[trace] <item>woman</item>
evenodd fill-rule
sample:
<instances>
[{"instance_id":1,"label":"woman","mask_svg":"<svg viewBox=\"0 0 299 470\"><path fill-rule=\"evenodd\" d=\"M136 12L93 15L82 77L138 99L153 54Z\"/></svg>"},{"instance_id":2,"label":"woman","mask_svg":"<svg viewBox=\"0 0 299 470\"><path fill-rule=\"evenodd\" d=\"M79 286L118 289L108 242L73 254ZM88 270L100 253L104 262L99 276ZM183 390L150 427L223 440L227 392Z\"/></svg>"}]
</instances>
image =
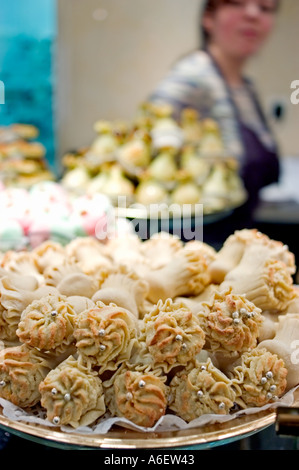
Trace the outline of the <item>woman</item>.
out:
<instances>
[{"instance_id":1,"label":"woman","mask_svg":"<svg viewBox=\"0 0 299 470\"><path fill-rule=\"evenodd\" d=\"M273 29L279 0L206 0L204 4L200 25L203 47L179 60L169 74L150 97L151 101L171 103L178 117L184 107L195 107L203 118L208 117L214 118L219 124L223 140L228 151L240 161L240 172L249 195L249 207L254 207L258 199L258 193L261 188L278 180L279 176L279 165L278 150L250 81L243 76L244 69L249 59L257 54Z\"/></svg>"}]
</instances>

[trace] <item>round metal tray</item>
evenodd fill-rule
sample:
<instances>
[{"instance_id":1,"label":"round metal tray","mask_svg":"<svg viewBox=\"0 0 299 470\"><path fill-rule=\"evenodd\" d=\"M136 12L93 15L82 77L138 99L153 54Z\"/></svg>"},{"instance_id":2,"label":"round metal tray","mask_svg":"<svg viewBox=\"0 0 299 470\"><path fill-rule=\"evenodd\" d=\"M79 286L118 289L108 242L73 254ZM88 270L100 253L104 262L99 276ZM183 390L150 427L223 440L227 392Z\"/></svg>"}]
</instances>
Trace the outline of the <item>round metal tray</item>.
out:
<instances>
[{"instance_id":1,"label":"round metal tray","mask_svg":"<svg viewBox=\"0 0 299 470\"><path fill-rule=\"evenodd\" d=\"M245 415L223 423L217 423L195 428L174 431L152 432L140 432L118 427L114 427L106 434L82 434L75 432L67 433L55 428L33 424L29 424L21 421L13 421L7 418L0 412L0 428L20 437L48 446L63 449L163 449L168 448L177 449L181 448L200 449L205 449L230 443L252 435L275 423L276 417L276 410L265 411L250 415Z\"/></svg>"}]
</instances>

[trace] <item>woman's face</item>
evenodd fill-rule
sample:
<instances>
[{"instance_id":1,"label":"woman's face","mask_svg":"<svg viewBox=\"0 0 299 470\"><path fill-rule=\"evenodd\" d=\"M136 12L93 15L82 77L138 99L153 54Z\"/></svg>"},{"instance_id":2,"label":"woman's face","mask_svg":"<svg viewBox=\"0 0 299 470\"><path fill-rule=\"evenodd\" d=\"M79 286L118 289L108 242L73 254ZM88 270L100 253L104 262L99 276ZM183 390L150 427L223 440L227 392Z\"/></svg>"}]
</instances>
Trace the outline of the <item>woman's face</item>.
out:
<instances>
[{"instance_id":1,"label":"woman's face","mask_svg":"<svg viewBox=\"0 0 299 470\"><path fill-rule=\"evenodd\" d=\"M216 44L226 53L240 60L248 58L258 52L261 47L272 30L274 24L277 0L229 0L222 4L213 12L207 12L204 16L204 25L209 34L211 43Z\"/></svg>"}]
</instances>

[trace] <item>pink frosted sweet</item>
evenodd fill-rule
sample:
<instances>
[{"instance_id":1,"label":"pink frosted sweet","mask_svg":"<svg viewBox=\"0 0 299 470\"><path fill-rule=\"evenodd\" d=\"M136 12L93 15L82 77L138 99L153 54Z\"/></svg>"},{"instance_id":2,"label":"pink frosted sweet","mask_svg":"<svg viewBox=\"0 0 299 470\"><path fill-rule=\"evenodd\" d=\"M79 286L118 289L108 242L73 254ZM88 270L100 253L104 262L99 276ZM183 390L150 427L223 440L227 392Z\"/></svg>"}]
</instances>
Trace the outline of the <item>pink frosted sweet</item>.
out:
<instances>
[{"instance_id":1,"label":"pink frosted sweet","mask_svg":"<svg viewBox=\"0 0 299 470\"><path fill-rule=\"evenodd\" d=\"M101 194L95 194L93 195L87 195L81 196L77 198L73 201L72 208L72 219L77 221L81 226L84 232L85 232L90 236L94 236L97 228L101 225L105 226L107 223L107 216L111 211L112 207L110 202L108 198Z\"/></svg>"},{"instance_id":2,"label":"pink frosted sweet","mask_svg":"<svg viewBox=\"0 0 299 470\"><path fill-rule=\"evenodd\" d=\"M30 243L30 245L34 248L38 246L45 241L49 239L50 239L50 235L51 231L50 222L46 216L43 216L45 217L39 219L35 219L31 224L27 232Z\"/></svg>"}]
</instances>

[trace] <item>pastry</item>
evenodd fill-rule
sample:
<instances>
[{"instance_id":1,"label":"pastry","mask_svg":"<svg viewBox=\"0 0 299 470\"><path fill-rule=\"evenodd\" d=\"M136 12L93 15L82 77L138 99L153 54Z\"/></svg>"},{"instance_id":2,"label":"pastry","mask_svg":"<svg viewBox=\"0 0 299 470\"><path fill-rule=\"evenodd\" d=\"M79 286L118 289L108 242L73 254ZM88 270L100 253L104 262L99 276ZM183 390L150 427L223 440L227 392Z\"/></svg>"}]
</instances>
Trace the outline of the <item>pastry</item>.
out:
<instances>
[{"instance_id":1,"label":"pastry","mask_svg":"<svg viewBox=\"0 0 299 470\"><path fill-rule=\"evenodd\" d=\"M243 354L239 360L235 364L231 366L229 375L233 382L236 392L236 401L242 408L251 407L260 407L275 401L282 396L286 389L287 383L286 377L288 373L283 360L276 355L271 353L266 348L260 347Z\"/></svg>"},{"instance_id":2,"label":"pastry","mask_svg":"<svg viewBox=\"0 0 299 470\"><path fill-rule=\"evenodd\" d=\"M161 417L165 414L167 406L167 394L168 388L165 383L165 378L149 368L142 371L127 367L122 367L106 385L106 389L104 382L105 395L107 407L113 416L125 418L139 426L150 428L154 426Z\"/></svg>"},{"instance_id":3,"label":"pastry","mask_svg":"<svg viewBox=\"0 0 299 470\"><path fill-rule=\"evenodd\" d=\"M169 408L184 420L188 422L205 414L228 414L234 405L235 395L231 380L217 368L213 364L209 358L207 362L201 363L197 362L178 372L172 379L170 383L170 397Z\"/></svg>"},{"instance_id":4,"label":"pastry","mask_svg":"<svg viewBox=\"0 0 299 470\"><path fill-rule=\"evenodd\" d=\"M259 244L253 244L247 248L241 260L237 267L232 270L225 276L225 281L220 285L220 289L231 288L235 294L245 294L247 299L254 303L257 307L264 311L285 311L294 297L293 281L290 269L283 261L276 259L269 254L267 249Z\"/></svg>"},{"instance_id":5,"label":"pastry","mask_svg":"<svg viewBox=\"0 0 299 470\"><path fill-rule=\"evenodd\" d=\"M231 290L220 292L216 292L210 301L202 302L202 310L197 313L201 326L205 333L206 337L205 349L211 352L217 352L228 356L242 353L256 347L260 326L262 321L261 316L261 310L258 308L244 296L232 293Z\"/></svg>"},{"instance_id":6,"label":"pastry","mask_svg":"<svg viewBox=\"0 0 299 470\"><path fill-rule=\"evenodd\" d=\"M148 291L148 284L133 271L128 269L126 266L119 266L118 268L109 270L103 270L97 279L100 289L91 297L94 302L100 301L106 304L113 303L130 311L138 318L143 316L145 312L145 301Z\"/></svg>"},{"instance_id":7,"label":"pastry","mask_svg":"<svg viewBox=\"0 0 299 470\"><path fill-rule=\"evenodd\" d=\"M149 283L149 290L147 299L156 304L160 299L164 301L168 298L173 298L181 296L194 296L200 294L210 282L210 277L207 268L207 262L205 256L198 250L184 250L177 251L167 264L159 269L150 269L144 273L144 279Z\"/></svg>"},{"instance_id":8,"label":"pastry","mask_svg":"<svg viewBox=\"0 0 299 470\"><path fill-rule=\"evenodd\" d=\"M141 247L141 252L143 253L144 257L148 259L153 269L159 269L167 265L171 261L173 256L177 253L183 248L183 244L181 240L177 237L169 234L165 232L161 232L154 235L143 243Z\"/></svg>"},{"instance_id":9,"label":"pastry","mask_svg":"<svg viewBox=\"0 0 299 470\"><path fill-rule=\"evenodd\" d=\"M136 342L138 326L136 317L130 312L114 304L106 305L98 301L96 307L85 311L78 315L76 321L76 326L74 332L76 348L82 362L99 368L99 373L103 373L106 370L114 370L123 362L129 359L133 348Z\"/></svg>"},{"instance_id":10,"label":"pastry","mask_svg":"<svg viewBox=\"0 0 299 470\"><path fill-rule=\"evenodd\" d=\"M46 285L57 287L59 283L64 281L66 277L75 274L83 274L83 271L75 260L68 256L68 257L56 265L50 265L44 270L43 274Z\"/></svg>"},{"instance_id":11,"label":"pastry","mask_svg":"<svg viewBox=\"0 0 299 470\"><path fill-rule=\"evenodd\" d=\"M48 295L32 302L25 308L21 315L20 321L16 332L19 340L31 347L37 348L43 351L50 351L56 354L60 354L69 348L74 341L73 334L76 314L74 309L65 296L55 295Z\"/></svg>"},{"instance_id":12,"label":"pastry","mask_svg":"<svg viewBox=\"0 0 299 470\"><path fill-rule=\"evenodd\" d=\"M258 347L263 349L263 348L282 359L287 370L287 391L299 384L299 356L298 352L299 348L299 314L293 314L289 313L289 314L279 316L278 323L275 336L271 339L265 340L259 343Z\"/></svg>"},{"instance_id":13,"label":"pastry","mask_svg":"<svg viewBox=\"0 0 299 470\"><path fill-rule=\"evenodd\" d=\"M40 272L43 274L46 269L49 268L55 267L59 265L65 261L66 256L64 248L60 243L55 242L51 240L49 240L42 243L32 251L36 265Z\"/></svg>"},{"instance_id":14,"label":"pastry","mask_svg":"<svg viewBox=\"0 0 299 470\"><path fill-rule=\"evenodd\" d=\"M12 278L8 275L1 278L0 281L0 339L3 340L13 341L17 340L16 330L17 330L21 315L24 309L35 300L39 299L49 294L58 294L58 290L50 286L41 286L33 290L25 289L18 286Z\"/></svg>"},{"instance_id":15,"label":"pastry","mask_svg":"<svg viewBox=\"0 0 299 470\"><path fill-rule=\"evenodd\" d=\"M280 242L272 240L266 235L255 229L244 229L237 231L228 237L223 246L217 254L216 258L209 266L212 282L220 284L223 282L227 274L237 267L243 257L245 250L253 244L258 250L258 257L262 256L265 259L270 257L284 262L288 267L291 274L293 274L295 269L294 262L294 255L289 251L287 246Z\"/></svg>"},{"instance_id":16,"label":"pastry","mask_svg":"<svg viewBox=\"0 0 299 470\"><path fill-rule=\"evenodd\" d=\"M38 403L40 399L40 395L38 387L40 382L44 379L47 374L53 367L53 361L44 354L37 350L24 344L7 348L0 350L0 396L5 399L10 401L14 404L23 408L32 407Z\"/></svg>"},{"instance_id":17,"label":"pastry","mask_svg":"<svg viewBox=\"0 0 299 470\"><path fill-rule=\"evenodd\" d=\"M196 355L200 353L205 343L205 335L201 327L198 318L182 303L174 303L171 299L167 299L164 303L160 300L150 313L146 314L140 326L141 332L139 338L139 352L130 360L139 363L152 364L156 367L161 367L167 374L173 367L185 365L193 359Z\"/></svg>"},{"instance_id":18,"label":"pastry","mask_svg":"<svg viewBox=\"0 0 299 470\"><path fill-rule=\"evenodd\" d=\"M51 370L39 385L39 389L41 396L41 404L46 410L48 420L57 425L70 425L74 428L91 424L106 412L102 383L97 374L83 367L73 356L69 356L55 368Z\"/></svg>"},{"instance_id":19,"label":"pastry","mask_svg":"<svg viewBox=\"0 0 299 470\"><path fill-rule=\"evenodd\" d=\"M110 261L105 254L103 244L94 238L90 237L78 237L70 242L66 247L66 252L68 257L74 260L79 266L85 274L90 275L88 274L94 275L99 269L112 266Z\"/></svg>"},{"instance_id":20,"label":"pastry","mask_svg":"<svg viewBox=\"0 0 299 470\"><path fill-rule=\"evenodd\" d=\"M12 250L5 253L1 264L3 268L9 272L20 275L29 275L33 276L37 279L40 284L43 282L43 277L39 270L34 252L19 251L21 252L13 251Z\"/></svg>"},{"instance_id":21,"label":"pastry","mask_svg":"<svg viewBox=\"0 0 299 470\"><path fill-rule=\"evenodd\" d=\"M67 299L68 303L70 303L74 310L76 314L78 314L86 310L88 310L95 307L95 303L90 299L88 297L77 295L73 295L75 296L69 296Z\"/></svg>"}]
</instances>

